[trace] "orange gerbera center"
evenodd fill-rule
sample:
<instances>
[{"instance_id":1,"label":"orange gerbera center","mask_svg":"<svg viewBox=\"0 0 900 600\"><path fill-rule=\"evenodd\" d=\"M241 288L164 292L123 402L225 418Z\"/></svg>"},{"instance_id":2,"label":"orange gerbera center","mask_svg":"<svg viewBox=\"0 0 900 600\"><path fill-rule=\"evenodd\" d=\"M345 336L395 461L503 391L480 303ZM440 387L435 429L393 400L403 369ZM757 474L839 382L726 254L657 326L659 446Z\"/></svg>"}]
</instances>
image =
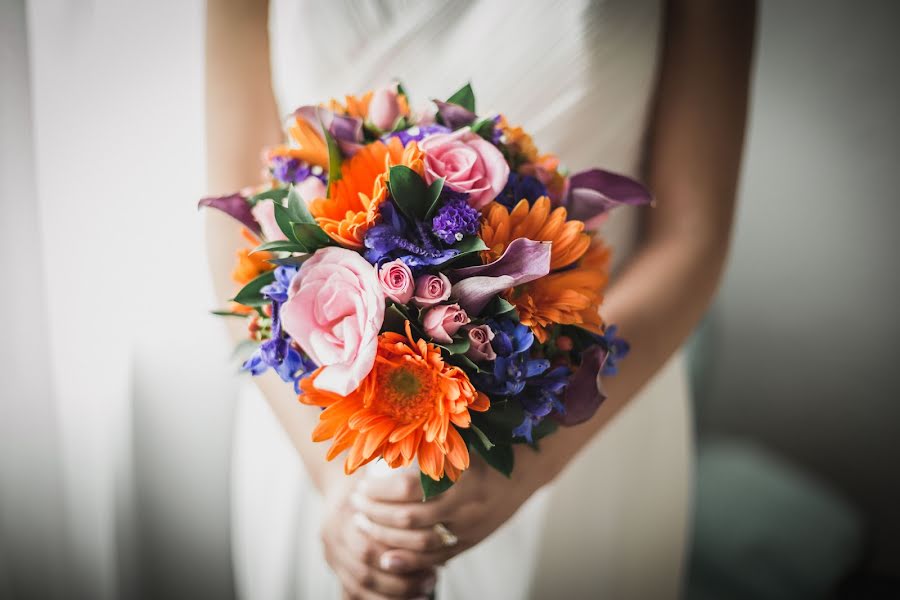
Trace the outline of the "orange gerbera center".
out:
<instances>
[{"instance_id":1,"label":"orange gerbera center","mask_svg":"<svg viewBox=\"0 0 900 600\"><path fill-rule=\"evenodd\" d=\"M368 144L341 164L341 178L333 182L329 198L318 198L309 203L310 211L324 231L342 246L355 249L362 249L365 232L374 224L377 218L377 209L387 196L387 184L390 166L402 164L422 175L424 171L423 154L414 141L404 148L399 139L395 137L385 143L378 141Z\"/></svg>"},{"instance_id":2,"label":"orange gerbera center","mask_svg":"<svg viewBox=\"0 0 900 600\"><path fill-rule=\"evenodd\" d=\"M407 321L405 335L389 332L381 334L374 367L357 389L344 397L314 387L318 372L301 382L302 394L298 397L302 403L324 407L319 423L313 432L313 441L334 440L326 456L329 460L346 450L345 472L352 473L361 466L381 456L392 468L406 466L417 459L421 470L436 481L445 475L454 480L470 465L467 446L456 428L468 428L471 423L470 410L485 411L490 406L487 397L476 390L462 370L445 362L436 346L413 338Z\"/></svg>"},{"instance_id":3,"label":"orange gerbera center","mask_svg":"<svg viewBox=\"0 0 900 600\"><path fill-rule=\"evenodd\" d=\"M559 207L551 211L551 200L545 196L538 199L531 205L524 198L510 212L500 203L491 203L483 212L484 218L480 234L488 249L482 256L487 263L500 257L512 241L519 238L525 238L535 241L545 241L552 242L550 267L551 271L563 268L573 263L583 256L590 245L590 236L584 233L584 223L577 220L567 220L567 212L565 208Z\"/></svg>"}]
</instances>

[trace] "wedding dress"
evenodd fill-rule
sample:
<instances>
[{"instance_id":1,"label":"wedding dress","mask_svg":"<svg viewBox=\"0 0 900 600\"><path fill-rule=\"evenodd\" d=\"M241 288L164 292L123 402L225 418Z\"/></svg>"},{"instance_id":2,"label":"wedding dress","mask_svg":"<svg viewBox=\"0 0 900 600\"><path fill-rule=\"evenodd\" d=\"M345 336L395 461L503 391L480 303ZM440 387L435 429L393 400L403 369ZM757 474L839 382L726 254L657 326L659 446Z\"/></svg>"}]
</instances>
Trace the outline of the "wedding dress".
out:
<instances>
[{"instance_id":1,"label":"wedding dress","mask_svg":"<svg viewBox=\"0 0 900 600\"><path fill-rule=\"evenodd\" d=\"M539 149L556 152L573 172L592 166L637 175L657 72L661 14L659 3L629 0L538 2L380 0L371 2L272 0L270 17L272 75L280 111L285 115L297 106L367 90L399 77L416 106L431 97L444 98L468 80L473 84L480 114L500 111L532 133ZM451 561L439 574L438 600L549 598L665 599L678 596L686 541L692 461L690 411L683 360L678 354L555 480L529 500L513 518L481 544ZM323 508L298 456L263 399L248 382L237 416L233 476L233 551L239 591L250 600L297 598L316 600L339 597L339 588L322 555L319 533ZM607 222L604 234L613 244L619 264L630 254L635 234L634 209L622 209Z\"/></svg>"}]
</instances>

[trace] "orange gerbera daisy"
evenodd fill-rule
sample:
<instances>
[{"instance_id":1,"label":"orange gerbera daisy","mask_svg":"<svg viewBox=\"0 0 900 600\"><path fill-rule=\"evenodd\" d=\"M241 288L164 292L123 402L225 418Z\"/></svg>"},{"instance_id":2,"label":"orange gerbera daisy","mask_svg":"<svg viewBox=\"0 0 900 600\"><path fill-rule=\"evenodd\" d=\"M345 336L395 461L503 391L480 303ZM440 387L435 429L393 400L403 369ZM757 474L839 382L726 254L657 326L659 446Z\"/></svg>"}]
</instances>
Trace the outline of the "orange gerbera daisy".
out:
<instances>
[{"instance_id":1,"label":"orange gerbera daisy","mask_svg":"<svg viewBox=\"0 0 900 600\"><path fill-rule=\"evenodd\" d=\"M505 117L501 115L497 126L501 132L503 144L512 149L512 152L527 162L531 162L537 160L538 156L538 151L531 136L527 133L519 126L511 126L508 122Z\"/></svg>"},{"instance_id":2,"label":"orange gerbera daisy","mask_svg":"<svg viewBox=\"0 0 900 600\"><path fill-rule=\"evenodd\" d=\"M608 277L609 261L611 254L608 248L597 241L576 268L551 274L515 288L507 294L507 299L516 306L522 324L529 326L541 344L548 339L547 328L553 324L574 324L596 333L602 333L602 321L599 311Z\"/></svg>"},{"instance_id":3,"label":"orange gerbera daisy","mask_svg":"<svg viewBox=\"0 0 900 600\"><path fill-rule=\"evenodd\" d=\"M415 142L410 142L405 148L397 137L393 137L386 143L377 141L365 146L341 164L341 178L333 183L329 198L314 199L309 205L310 211L324 231L342 246L355 249L363 249L364 234L377 219L377 209L387 196L387 184L390 167L400 164L407 166L421 175L424 173L423 154Z\"/></svg>"},{"instance_id":4,"label":"orange gerbera daisy","mask_svg":"<svg viewBox=\"0 0 900 600\"><path fill-rule=\"evenodd\" d=\"M482 393L477 391L462 370L444 362L437 347L422 340L414 341L407 321L406 335L390 332L380 334L375 366L357 389L346 397L316 389L314 383L319 371L301 381L300 402L325 408L313 433L313 441L334 440L326 458L330 460L345 450L349 450L345 463L347 475L380 456L393 468L407 466L416 458L421 470L436 481L447 475L453 482L469 465L468 449L456 427L467 428L471 422L470 410L487 411L490 400Z\"/></svg>"},{"instance_id":5,"label":"orange gerbera daisy","mask_svg":"<svg viewBox=\"0 0 900 600\"><path fill-rule=\"evenodd\" d=\"M541 197L530 206L527 200L521 200L510 212L500 203L491 203L483 212L483 221L480 234L488 249L482 256L487 263L500 257L512 241L519 238L525 238L535 241L548 241L552 243L550 267L551 271L566 267L582 257L590 245L590 236L583 232L584 226L583 222L575 220L567 221L567 212L565 208L559 207L551 211L551 200L546 197Z\"/></svg>"},{"instance_id":6,"label":"orange gerbera daisy","mask_svg":"<svg viewBox=\"0 0 900 600\"><path fill-rule=\"evenodd\" d=\"M288 133L294 144L276 146L268 150L268 161L277 156L287 156L327 169L329 162L329 156L326 143L320 132L319 128L308 121L300 115L293 115L293 121L287 128Z\"/></svg>"},{"instance_id":7,"label":"orange gerbera daisy","mask_svg":"<svg viewBox=\"0 0 900 600\"><path fill-rule=\"evenodd\" d=\"M251 254L252 250L262 242L251 232L247 229L243 228L241 234L251 245L250 247L239 249L236 253L238 260L231 275L233 280L240 285L245 285L264 272L274 269L274 265L267 261L272 258L271 253L264 251L258 252Z\"/></svg>"},{"instance_id":8,"label":"orange gerbera daisy","mask_svg":"<svg viewBox=\"0 0 900 600\"><path fill-rule=\"evenodd\" d=\"M322 105L335 113L363 119L367 117L370 103L373 96L373 91L368 91L360 96L346 95L344 104L334 98Z\"/></svg>"}]
</instances>

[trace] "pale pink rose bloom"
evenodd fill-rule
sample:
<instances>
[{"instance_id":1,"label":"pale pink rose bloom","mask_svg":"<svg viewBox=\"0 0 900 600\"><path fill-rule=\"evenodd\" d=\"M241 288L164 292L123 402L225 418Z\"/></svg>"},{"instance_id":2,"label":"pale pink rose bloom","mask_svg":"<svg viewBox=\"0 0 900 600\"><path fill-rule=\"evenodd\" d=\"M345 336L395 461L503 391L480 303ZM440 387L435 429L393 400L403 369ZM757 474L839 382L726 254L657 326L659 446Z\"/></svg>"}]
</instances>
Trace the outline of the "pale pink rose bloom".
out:
<instances>
[{"instance_id":1,"label":"pale pink rose bloom","mask_svg":"<svg viewBox=\"0 0 900 600\"><path fill-rule=\"evenodd\" d=\"M416 280L415 294L412 299L415 304L422 307L432 306L449 299L452 287L448 278L444 274L440 273L436 275L424 275Z\"/></svg>"},{"instance_id":2,"label":"pale pink rose bloom","mask_svg":"<svg viewBox=\"0 0 900 600\"><path fill-rule=\"evenodd\" d=\"M470 343L469 349L466 353L467 357L475 361L492 360L496 360L496 354L491 345L491 342L495 335L488 325L483 324L478 326L470 327L467 332Z\"/></svg>"},{"instance_id":3,"label":"pale pink rose bloom","mask_svg":"<svg viewBox=\"0 0 900 600\"><path fill-rule=\"evenodd\" d=\"M318 198L325 198L327 193L326 187L318 177L311 176L294 185L294 187L304 201L308 204Z\"/></svg>"},{"instance_id":4,"label":"pale pink rose bloom","mask_svg":"<svg viewBox=\"0 0 900 600\"><path fill-rule=\"evenodd\" d=\"M466 312L457 304L450 304L431 307L425 314L422 320L423 327L426 334L436 341L442 343L451 343L453 335L464 325L468 324L470 320Z\"/></svg>"},{"instance_id":5,"label":"pale pink rose bloom","mask_svg":"<svg viewBox=\"0 0 900 600\"><path fill-rule=\"evenodd\" d=\"M400 259L384 263L379 270L378 277L386 296L395 302L402 304L408 303L412 298L414 291L414 282L412 273L409 267Z\"/></svg>"},{"instance_id":6,"label":"pale pink rose bloom","mask_svg":"<svg viewBox=\"0 0 900 600\"><path fill-rule=\"evenodd\" d=\"M424 153L425 177L429 184L441 177L445 177L445 186L455 191L469 194L468 202L474 208L481 209L497 197L506 185L509 175L509 166L501 153L495 146L467 128L447 134L434 134L421 141L420 146Z\"/></svg>"},{"instance_id":7,"label":"pale pink rose bloom","mask_svg":"<svg viewBox=\"0 0 900 600\"><path fill-rule=\"evenodd\" d=\"M302 265L290 285L287 302L281 307L282 327L315 363L323 368L315 381L316 388L344 396L356 389L373 367L377 348L377 338L384 319L385 297L375 269L356 252L339 247L328 247L319 250Z\"/></svg>"},{"instance_id":8,"label":"pale pink rose bloom","mask_svg":"<svg viewBox=\"0 0 900 600\"><path fill-rule=\"evenodd\" d=\"M388 131L392 129L400 114L400 108L398 102L398 95L394 87L387 87L375 91L370 102L367 116L370 122L382 131Z\"/></svg>"},{"instance_id":9,"label":"pale pink rose bloom","mask_svg":"<svg viewBox=\"0 0 900 600\"><path fill-rule=\"evenodd\" d=\"M263 200L255 204L251 210L251 214L260 226L264 238L268 241L274 241L287 240L287 238L280 229L275 219L273 200Z\"/></svg>"}]
</instances>

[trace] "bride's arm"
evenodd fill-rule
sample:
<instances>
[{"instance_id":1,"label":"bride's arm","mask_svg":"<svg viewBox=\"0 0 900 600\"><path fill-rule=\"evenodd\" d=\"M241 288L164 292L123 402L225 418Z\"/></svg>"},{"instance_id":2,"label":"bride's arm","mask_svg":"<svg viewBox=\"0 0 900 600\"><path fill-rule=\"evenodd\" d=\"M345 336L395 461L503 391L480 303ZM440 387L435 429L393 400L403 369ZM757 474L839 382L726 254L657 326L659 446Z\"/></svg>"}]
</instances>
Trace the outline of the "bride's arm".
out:
<instances>
[{"instance_id":1,"label":"bride's arm","mask_svg":"<svg viewBox=\"0 0 900 600\"><path fill-rule=\"evenodd\" d=\"M282 142L282 130L270 79L267 20L268 11L267 2L259 0L208 0L207 5L206 55L206 125L208 186L211 194L226 194L260 181L262 176L261 148ZM254 378L298 451L318 488L323 491L326 479L340 470L324 459L325 447L310 440L310 433L318 417L316 411L299 410L296 395L272 371ZM206 212L208 258L217 298L231 298L237 290L230 276L236 249L247 244L240 238L240 225L217 211ZM236 341L247 336L243 321L228 319L229 330Z\"/></svg>"},{"instance_id":2,"label":"bride's arm","mask_svg":"<svg viewBox=\"0 0 900 600\"><path fill-rule=\"evenodd\" d=\"M754 3L673 1L669 3L662 68L649 148L649 183L659 203L647 212L647 225L640 250L607 293L602 312L607 322L619 324L622 335L631 342L632 353L620 363L619 374L603 381L608 398L594 417L580 426L561 430L542 441L540 453L518 446L512 482L490 470L474 466L457 484L436 501L423 504L389 505L386 501L404 501L391 489L368 489L365 497L357 498L358 506L375 522L392 528L425 527L438 522L455 522L460 543L449 555L478 542L506 520L532 492L552 479L644 385L684 341L709 304L718 283L728 247L743 140L754 29ZM393 540L393 546L423 547L422 534L399 536L395 530L372 529L376 539ZM408 566L446 559L447 551L431 555L403 554Z\"/></svg>"}]
</instances>

